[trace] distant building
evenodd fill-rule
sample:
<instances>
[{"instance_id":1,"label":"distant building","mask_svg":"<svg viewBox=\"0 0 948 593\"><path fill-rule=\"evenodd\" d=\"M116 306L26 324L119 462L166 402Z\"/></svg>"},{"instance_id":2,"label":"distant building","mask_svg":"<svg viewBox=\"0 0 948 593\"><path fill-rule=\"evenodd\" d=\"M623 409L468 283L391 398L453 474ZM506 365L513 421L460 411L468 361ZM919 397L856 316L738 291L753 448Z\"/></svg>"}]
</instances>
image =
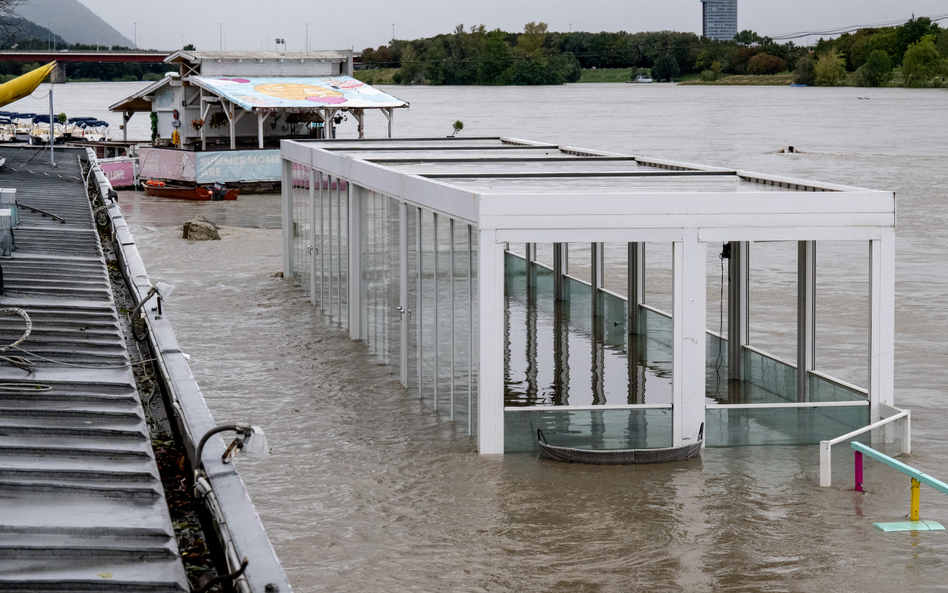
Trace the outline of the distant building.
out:
<instances>
[{"instance_id":1,"label":"distant building","mask_svg":"<svg viewBox=\"0 0 948 593\"><path fill-rule=\"evenodd\" d=\"M731 41L738 32L737 15L737 0L701 0L703 7L703 24L702 35L709 39L721 41Z\"/></svg>"}]
</instances>

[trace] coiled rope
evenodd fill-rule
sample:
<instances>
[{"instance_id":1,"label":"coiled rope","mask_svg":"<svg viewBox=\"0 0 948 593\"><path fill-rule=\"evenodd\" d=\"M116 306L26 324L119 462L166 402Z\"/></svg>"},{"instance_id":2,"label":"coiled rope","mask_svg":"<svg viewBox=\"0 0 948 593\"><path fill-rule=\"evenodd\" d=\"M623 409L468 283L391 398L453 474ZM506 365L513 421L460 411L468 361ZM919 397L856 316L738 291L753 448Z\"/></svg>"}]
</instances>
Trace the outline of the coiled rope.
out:
<instances>
[{"instance_id":1,"label":"coiled rope","mask_svg":"<svg viewBox=\"0 0 948 593\"><path fill-rule=\"evenodd\" d=\"M16 348L26 340L30 334L32 329L32 323L28 314L24 309L15 308L4 308L0 309L0 316L4 316L14 314L21 316L24 320L26 324L26 329L22 336L14 342L6 346L0 347L0 353L12 348ZM34 364L29 360L20 356L0 356L0 359L28 372L32 372Z\"/></svg>"}]
</instances>

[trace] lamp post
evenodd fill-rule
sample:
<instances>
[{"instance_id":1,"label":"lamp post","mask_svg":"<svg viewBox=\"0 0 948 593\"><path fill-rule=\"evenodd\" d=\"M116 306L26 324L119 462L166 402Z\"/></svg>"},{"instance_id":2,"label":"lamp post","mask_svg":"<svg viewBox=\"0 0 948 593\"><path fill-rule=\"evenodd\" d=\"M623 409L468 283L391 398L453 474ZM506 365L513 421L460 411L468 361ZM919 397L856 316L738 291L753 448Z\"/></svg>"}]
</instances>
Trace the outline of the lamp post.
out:
<instances>
[{"instance_id":1,"label":"lamp post","mask_svg":"<svg viewBox=\"0 0 948 593\"><path fill-rule=\"evenodd\" d=\"M133 44L136 50L138 47L137 25L137 22L134 22L134 33Z\"/></svg>"},{"instance_id":2,"label":"lamp post","mask_svg":"<svg viewBox=\"0 0 948 593\"><path fill-rule=\"evenodd\" d=\"M306 26L305 39L304 43L305 51L309 52L309 43L308 26L308 22L304 25Z\"/></svg>"},{"instance_id":3,"label":"lamp post","mask_svg":"<svg viewBox=\"0 0 948 593\"><path fill-rule=\"evenodd\" d=\"M223 48L223 40L222 27L222 23L219 23L219 39L220 49L222 52Z\"/></svg>"}]
</instances>

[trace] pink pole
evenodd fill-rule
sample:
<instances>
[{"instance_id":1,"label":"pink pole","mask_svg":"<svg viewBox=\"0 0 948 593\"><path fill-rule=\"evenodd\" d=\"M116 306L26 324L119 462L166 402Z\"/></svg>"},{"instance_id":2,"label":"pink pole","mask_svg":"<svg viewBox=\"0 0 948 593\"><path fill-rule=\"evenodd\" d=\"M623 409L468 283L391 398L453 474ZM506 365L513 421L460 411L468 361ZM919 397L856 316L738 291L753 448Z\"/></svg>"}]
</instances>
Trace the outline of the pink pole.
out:
<instances>
[{"instance_id":1,"label":"pink pole","mask_svg":"<svg viewBox=\"0 0 948 593\"><path fill-rule=\"evenodd\" d=\"M863 454L857 450L855 453L855 491L859 492L863 492Z\"/></svg>"}]
</instances>

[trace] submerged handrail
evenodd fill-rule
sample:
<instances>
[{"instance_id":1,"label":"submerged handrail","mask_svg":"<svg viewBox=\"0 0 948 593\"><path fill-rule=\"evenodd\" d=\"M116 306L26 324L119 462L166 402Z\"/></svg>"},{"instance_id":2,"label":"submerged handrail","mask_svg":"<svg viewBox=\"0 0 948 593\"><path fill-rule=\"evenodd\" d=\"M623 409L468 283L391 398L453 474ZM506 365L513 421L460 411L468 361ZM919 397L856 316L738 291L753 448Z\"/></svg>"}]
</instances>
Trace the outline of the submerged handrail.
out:
<instances>
[{"instance_id":1,"label":"submerged handrail","mask_svg":"<svg viewBox=\"0 0 948 593\"><path fill-rule=\"evenodd\" d=\"M941 525L933 522L922 523L920 519L920 484L925 484L944 494L948 494L948 484L875 450L861 443L852 442L851 446L854 450L855 488L856 492L863 492L863 454L871 458L897 470L911 478L910 524L901 523L875 524L878 528L888 531L902 531L919 529L932 530L944 529Z\"/></svg>"},{"instance_id":2,"label":"submerged handrail","mask_svg":"<svg viewBox=\"0 0 948 593\"><path fill-rule=\"evenodd\" d=\"M870 431L900 420L902 421L902 433L901 453L911 453L911 415L909 410L902 410L892 407L893 410L898 410L898 412L881 420L831 440L820 442L820 487L830 487L832 482L831 467L831 452L832 446Z\"/></svg>"}]
</instances>

